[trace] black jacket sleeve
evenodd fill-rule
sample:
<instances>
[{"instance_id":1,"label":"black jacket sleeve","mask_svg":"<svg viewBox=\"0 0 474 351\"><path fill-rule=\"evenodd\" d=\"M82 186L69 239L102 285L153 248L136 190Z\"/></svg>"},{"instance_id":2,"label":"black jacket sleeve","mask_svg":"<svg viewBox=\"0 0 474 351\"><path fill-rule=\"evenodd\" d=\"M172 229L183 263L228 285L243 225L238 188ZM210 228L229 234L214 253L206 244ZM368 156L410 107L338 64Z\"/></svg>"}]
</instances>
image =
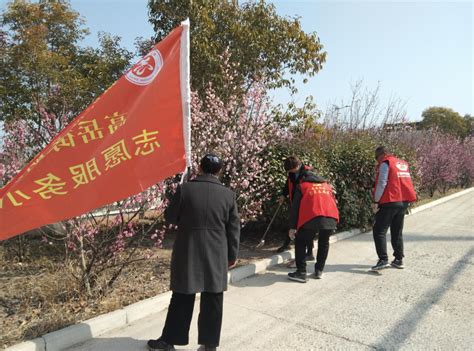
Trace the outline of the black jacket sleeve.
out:
<instances>
[{"instance_id":1,"label":"black jacket sleeve","mask_svg":"<svg viewBox=\"0 0 474 351\"><path fill-rule=\"evenodd\" d=\"M285 182L284 186L282 187L281 196L288 197L289 193L288 180L288 178Z\"/></svg>"},{"instance_id":2,"label":"black jacket sleeve","mask_svg":"<svg viewBox=\"0 0 474 351\"><path fill-rule=\"evenodd\" d=\"M236 201L234 194L234 198L233 205L229 212L229 219L226 225L226 231L228 247L228 262L234 262L236 261L239 249L240 235L240 218Z\"/></svg>"},{"instance_id":3,"label":"black jacket sleeve","mask_svg":"<svg viewBox=\"0 0 474 351\"><path fill-rule=\"evenodd\" d=\"M170 203L166 209L164 214L166 222L177 225L179 221L179 217L181 209L181 186L178 186L176 191L172 198Z\"/></svg>"},{"instance_id":4,"label":"black jacket sleeve","mask_svg":"<svg viewBox=\"0 0 474 351\"><path fill-rule=\"evenodd\" d=\"M302 197L302 194L300 186L297 186L294 192L290 210L290 229L296 229L297 227L298 220L299 216L300 205Z\"/></svg>"}]
</instances>

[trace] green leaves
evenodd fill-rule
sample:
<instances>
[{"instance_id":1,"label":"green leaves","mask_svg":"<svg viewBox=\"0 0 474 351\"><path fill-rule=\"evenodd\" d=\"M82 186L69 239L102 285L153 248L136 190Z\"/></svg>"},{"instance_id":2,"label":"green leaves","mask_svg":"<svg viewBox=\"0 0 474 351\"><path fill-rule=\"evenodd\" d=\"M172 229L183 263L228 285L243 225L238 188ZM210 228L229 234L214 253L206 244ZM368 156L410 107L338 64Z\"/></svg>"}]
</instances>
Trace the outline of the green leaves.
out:
<instances>
[{"instance_id":1,"label":"green leaves","mask_svg":"<svg viewBox=\"0 0 474 351\"><path fill-rule=\"evenodd\" d=\"M161 0L149 0L150 21L154 26L156 33L156 41L160 40L184 19L189 16L191 23L191 76L193 89L201 94L210 82L219 96L227 100L230 91L244 93L247 87L254 81L264 81L269 88L284 87L294 89L294 80L284 78L284 73L314 75L322 68L326 55L316 33L305 33L298 18L282 17L277 14L274 5L263 2L245 2L239 6L237 2L217 0L177 0L173 1ZM219 57L227 50L229 51L231 63L235 65L239 76L230 84L221 80L220 61Z\"/></svg>"},{"instance_id":2,"label":"green leaves","mask_svg":"<svg viewBox=\"0 0 474 351\"><path fill-rule=\"evenodd\" d=\"M78 13L73 10L68 2L58 1L33 2L16 0L10 3L1 18L0 43L2 62L0 70L0 121L10 121L20 119L27 119L41 125L41 116L39 111L43 109L59 117L66 114L73 118L88 105L101 93L120 77L129 64L133 54L120 47L120 38L104 34L100 35L100 47L96 49L79 47L79 43L89 31L83 27L84 22Z\"/></svg>"},{"instance_id":3,"label":"green leaves","mask_svg":"<svg viewBox=\"0 0 474 351\"><path fill-rule=\"evenodd\" d=\"M373 138L369 135L361 135L356 138L352 138L348 134L346 139L340 138L331 143L325 145L323 152L327 163L327 167L331 170L331 181L335 188L341 220L339 224L341 229L366 227L371 222L371 191L374 179L373 179L375 163L373 156L373 152L375 145Z\"/></svg>"},{"instance_id":4,"label":"green leaves","mask_svg":"<svg viewBox=\"0 0 474 351\"><path fill-rule=\"evenodd\" d=\"M456 112L450 108L440 107L431 107L422 112L423 119L420 126L425 129L436 128L445 133L464 138L470 134L472 130L472 117L468 116L462 118L459 113Z\"/></svg>"}]
</instances>

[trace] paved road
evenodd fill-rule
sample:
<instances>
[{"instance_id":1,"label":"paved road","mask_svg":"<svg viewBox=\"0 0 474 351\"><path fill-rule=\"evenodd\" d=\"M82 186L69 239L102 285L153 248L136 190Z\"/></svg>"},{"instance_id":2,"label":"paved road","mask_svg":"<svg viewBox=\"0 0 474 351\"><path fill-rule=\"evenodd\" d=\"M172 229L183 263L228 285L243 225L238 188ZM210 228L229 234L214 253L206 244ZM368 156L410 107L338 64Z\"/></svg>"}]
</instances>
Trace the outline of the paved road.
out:
<instances>
[{"instance_id":1,"label":"paved road","mask_svg":"<svg viewBox=\"0 0 474 351\"><path fill-rule=\"evenodd\" d=\"M406 270L387 269L381 276L367 271L376 260L375 251L371 234L366 234L334 244L331 249L324 278L320 280L311 280L305 284L287 281L286 275L289 270L283 267L277 267L263 274L243 280L230 288L225 297L223 333L221 343L221 350L308 350L323 349L356 350L374 349L439 350L474 350L474 299L473 295L474 275L474 191L448 202L406 218L405 230ZM72 349L102 351L112 350L121 351L145 350L145 340L160 336L165 316L164 311L127 327ZM197 349L196 316L193 321L191 337L192 344L180 349Z\"/></svg>"}]
</instances>

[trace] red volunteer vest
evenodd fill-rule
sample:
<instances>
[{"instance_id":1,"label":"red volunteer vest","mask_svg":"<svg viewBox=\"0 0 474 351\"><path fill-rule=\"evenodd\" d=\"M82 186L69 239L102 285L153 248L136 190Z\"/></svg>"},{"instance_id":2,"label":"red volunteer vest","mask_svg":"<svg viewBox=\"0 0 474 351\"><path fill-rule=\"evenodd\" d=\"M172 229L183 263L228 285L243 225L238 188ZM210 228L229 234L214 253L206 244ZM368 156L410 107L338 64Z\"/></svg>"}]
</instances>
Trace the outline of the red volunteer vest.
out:
<instances>
[{"instance_id":1,"label":"red volunteer vest","mask_svg":"<svg viewBox=\"0 0 474 351\"><path fill-rule=\"evenodd\" d=\"M388 162L389 170L388 182L383 194L378 203L381 204L395 202L413 202L417 199L415 190L412 182L408 163L406 161L399 159L392 155L388 155L377 165L376 172L376 180L374 190L378 182L380 165L384 162Z\"/></svg>"},{"instance_id":2,"label":"red volunteer vest","mask_svg":"<svg viewBox=\"0 0 474 351\"><path fill-rule=\"evenodd\" d=\"M333 218L339 221L339 214L332 188L328 183L316 183L304 182L300 184L302 195L299 212L297 227L297 230L306 223L316 217L324 216Z\"/></svg>"}]
</instances>

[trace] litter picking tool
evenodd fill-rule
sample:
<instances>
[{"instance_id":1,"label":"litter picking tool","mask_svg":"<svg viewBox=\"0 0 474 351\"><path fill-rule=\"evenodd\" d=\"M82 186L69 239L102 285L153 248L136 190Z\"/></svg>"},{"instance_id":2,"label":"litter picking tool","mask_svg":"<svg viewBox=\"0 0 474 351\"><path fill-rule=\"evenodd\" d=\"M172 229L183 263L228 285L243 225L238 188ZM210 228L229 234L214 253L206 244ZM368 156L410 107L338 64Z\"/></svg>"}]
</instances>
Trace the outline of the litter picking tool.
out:
<instances>
[{"instance_id":1,"label":"litter picking tool","mask_svg":"<svg viewBox=\"0 0 474 351\"><path fill-rule=\"evenodd\" d=\"M261 240L257 246L256 245L256 249L263 247L265 243L265 239L267 234L279 211L282 205L282 203L280 203L275 212L269 224L266 229L265 233L263 235Z\"/></svg>"}]
</instances>

